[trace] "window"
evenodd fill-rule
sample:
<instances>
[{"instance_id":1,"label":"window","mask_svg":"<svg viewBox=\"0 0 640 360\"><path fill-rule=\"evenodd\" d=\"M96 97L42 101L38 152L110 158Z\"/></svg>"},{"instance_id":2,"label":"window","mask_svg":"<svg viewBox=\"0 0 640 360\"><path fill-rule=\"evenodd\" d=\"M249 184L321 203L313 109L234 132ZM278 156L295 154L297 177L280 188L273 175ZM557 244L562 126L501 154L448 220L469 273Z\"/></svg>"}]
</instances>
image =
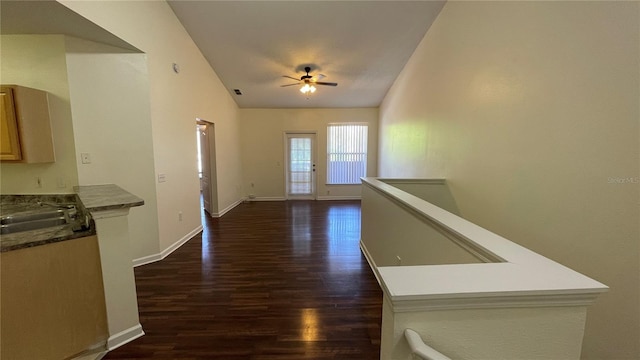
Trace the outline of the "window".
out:
<instances>
[{"instance_id":1,"label":"window","mask_svg":"<svg viewBox=\"0 0 640 360\"><path fill-rule=\"evenodd\" d=\"M368 129L367 125L357 124L329 124L327 131L327 184L361 184L360 177L366 176L367 151L367 133Z\"/></svg>"}]
</instances>

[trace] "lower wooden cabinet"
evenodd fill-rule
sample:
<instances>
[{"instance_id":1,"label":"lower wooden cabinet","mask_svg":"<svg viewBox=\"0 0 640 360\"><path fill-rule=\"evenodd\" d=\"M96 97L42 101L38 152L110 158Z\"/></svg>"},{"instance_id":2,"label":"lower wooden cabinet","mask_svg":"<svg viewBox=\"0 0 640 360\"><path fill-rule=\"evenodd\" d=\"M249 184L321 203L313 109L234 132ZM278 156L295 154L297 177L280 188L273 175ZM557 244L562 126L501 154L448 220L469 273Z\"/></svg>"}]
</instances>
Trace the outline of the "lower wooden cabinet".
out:
<instances>
[{"instance_id":1,"label":"lower wooden cabinet","mask_svg":"<svg viewBox=\"0 0 640 360\"><path fill-rule=\"evenodd\" d=\"M102 274L97 236L92 236L64 241L0 253L0 320L0 358L4 360L47 360L70 359L86 351L104 346L108 338L108 330Z\"/></svg>"},{"instance_id":2,"label":"lower wooden cabinet","mask_svg":"<svg viewBox=\"0 0 640 360\"><path fill-rule=\"evenodd\" d=\"M44 91L16 85L1 85L0 90L0 161L28 163L47 163L55 161L55 157L49 112L48 94Z\"/></svg>"}]
</instances>

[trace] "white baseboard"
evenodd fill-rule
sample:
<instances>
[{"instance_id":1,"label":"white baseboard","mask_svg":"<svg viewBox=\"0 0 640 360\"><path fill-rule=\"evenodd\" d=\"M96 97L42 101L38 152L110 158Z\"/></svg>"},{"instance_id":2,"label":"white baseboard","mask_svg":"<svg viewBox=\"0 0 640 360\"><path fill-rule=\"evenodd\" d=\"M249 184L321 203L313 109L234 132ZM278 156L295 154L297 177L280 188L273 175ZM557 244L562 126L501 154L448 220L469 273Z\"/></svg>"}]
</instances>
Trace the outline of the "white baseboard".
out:
<instances>
[{"instance_id":1,"label":"white baseboard","mask_svg":"<svg viewBox=\"0 0 640 360\"><path fill-rule=\"evenodd\" d=\"M174 243L160 253L147 256L139 258L133 260L133 266L135 267L148 264L154 262L159 261L165 258L197 234L203 230L202 224L198 226L190 232Z\"/></svg>"},{"instance_id":2,"label":"white baseboard","mask_svg":"<svg viewBox=\"0 0 640 360\"><path fill-rule=\"evenodd\" d=\"M360 195L356 195L354 196L319 196L318 195L317 200L321 201L332 200L361 200L361 196Z\"/></svg>"},{"instance_id":3,"label":"white baseboard","mask_svg":"<svg viewBox=\"0 0 640 360\"><path fill-rule=\"evenodd\" d=\"M251 199L252 198L248 198L245 200L251 202L254 201L284 201L287 199L284 197L258 197Z\"/></svg>"},{"instance_id":4,"label":"white baseboard","mask_svg":"<svg viewBox=\"0 0 640 360\"><path fill-rule=\"evenodd\" d=\"M317 196L316 200L322 201L327 200L361 200L361 195L356 195L354 196ZM287 201L286 197L256 197L254 198L247 198L243 201L253 202L253 201L257 202L266 201Z\"/></svg>"},{"instance_id":5,"label":"white baseboard","mask_svg":"<svg viewBox=\"0 0 640 360\"><path fill-rule=\"evenodd\" d=\"M164 250L159 253L146 256L139 258L133 259L133 266L135 267L159 261L165 258L197 234L203 230L202 224L174 243ZM212 217L220 217L222 216L243 202L244 199L240 199L235 202L224 209L220 212L211 214Z\"/></svg>"},{"instance_id":6,"label":"white baseboard","mask_svg":"<svg viewBox=\"0 0 640 360\"><path fill-rule=\"evenodd\" d=\"M383 284L381 281L379 273L377 269L377 267L371 255L362 240L360 240L359 245L360 243L360 248L368 263L373 272L375 277L378 282L378 283L384 290Z\"/></svg>"},{"instance_id":7,"label":"white baseboard","mask_svg":"<svg viewBox=\"0 0 640 360\"><path fill-rule=\"evenodd\" d=\"M161 260L162 260L162 257L160 253L157 253L139 258L133 259L133 267L141 266Z\"/></svg>"},{"instance_id":8,"label":"white baseboard","mask_svg":"<svg viewBox=\"0 0 640 360\"><path fill-rule=\"evenodd\" d=\"M145 334L140 324L137 325L110 336L107 341L107 350L110 351L128 343L144 335Z\"/></svg>"},{"instance_id":9,"label":"white baseboard","mask_svg":"<svg viewBox=\"0 0 640 360\"><path fill-rule=\"evenodd\" d=\"M169 255L176 250L185 243L199 233L202 232L203 228L201 224L194 229L190 232L164 250L160 253L162 259L166 258Z\"/></svg>"},{"instance_id":10,"label":"white baseboard","mask_svg":"<svg viewBox=\"0 0 640 360\"><path fill-rule=\"evenodd\" d=\"M244 199L240 199L228 206L224 209L218 212L211 214L212 217L221 217L234 208L240 204L244 201Z\"/></svg>"}]
</instances>

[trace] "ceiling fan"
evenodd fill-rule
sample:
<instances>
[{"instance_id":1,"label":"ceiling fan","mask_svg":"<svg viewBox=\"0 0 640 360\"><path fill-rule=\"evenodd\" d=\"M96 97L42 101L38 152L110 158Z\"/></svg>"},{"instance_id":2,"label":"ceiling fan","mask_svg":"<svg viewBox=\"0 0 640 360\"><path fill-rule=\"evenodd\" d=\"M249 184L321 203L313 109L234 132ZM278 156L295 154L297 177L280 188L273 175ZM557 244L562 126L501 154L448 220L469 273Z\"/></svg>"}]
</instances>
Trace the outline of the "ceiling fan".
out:
<instances>
[{"instance_id":1,"label":"ceiling fan","mask_svg":"<svg viewBox=\"0 0 640 360\"><path fill-rule=\"evenodd\" d=\"M303 85L300 91L305 94L312 93L316 91L315 85L333 86L337 86L339 84L332 82L323 82L319 81L326 76L322 74L315 76L308 75L312 68L308 67L304 68L306 75L304 75L298 80L297 78L285 75L283 77L295 80L298 82L291 84L281 85L281 87L285 87L299 85Z\"/></svg>"}]
</instances>

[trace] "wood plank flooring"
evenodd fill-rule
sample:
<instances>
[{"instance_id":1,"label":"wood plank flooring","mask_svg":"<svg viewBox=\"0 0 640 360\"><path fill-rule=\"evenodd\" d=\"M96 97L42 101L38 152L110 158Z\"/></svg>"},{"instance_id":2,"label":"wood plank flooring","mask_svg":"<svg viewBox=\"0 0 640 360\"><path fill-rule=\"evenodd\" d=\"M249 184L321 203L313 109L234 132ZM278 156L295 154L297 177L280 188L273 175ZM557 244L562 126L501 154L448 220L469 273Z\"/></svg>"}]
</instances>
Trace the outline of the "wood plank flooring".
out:
<instances>
[{"instance_id":1,"label":"wood plank flooring","mask_svg":"<svg viewBox=\"0 0 640 360\"><path fill-rule=\"evenodd\" d=\"M241 204L218 220L203 215L204 231L162 261L136 268L135 272L141 323L146 335L107 354L107 359L379 359L382 293L369 266L359 250L360 224L360 203L356 201L290 201L286 202L257 202Z\"/></svg>"}]
</instances>

